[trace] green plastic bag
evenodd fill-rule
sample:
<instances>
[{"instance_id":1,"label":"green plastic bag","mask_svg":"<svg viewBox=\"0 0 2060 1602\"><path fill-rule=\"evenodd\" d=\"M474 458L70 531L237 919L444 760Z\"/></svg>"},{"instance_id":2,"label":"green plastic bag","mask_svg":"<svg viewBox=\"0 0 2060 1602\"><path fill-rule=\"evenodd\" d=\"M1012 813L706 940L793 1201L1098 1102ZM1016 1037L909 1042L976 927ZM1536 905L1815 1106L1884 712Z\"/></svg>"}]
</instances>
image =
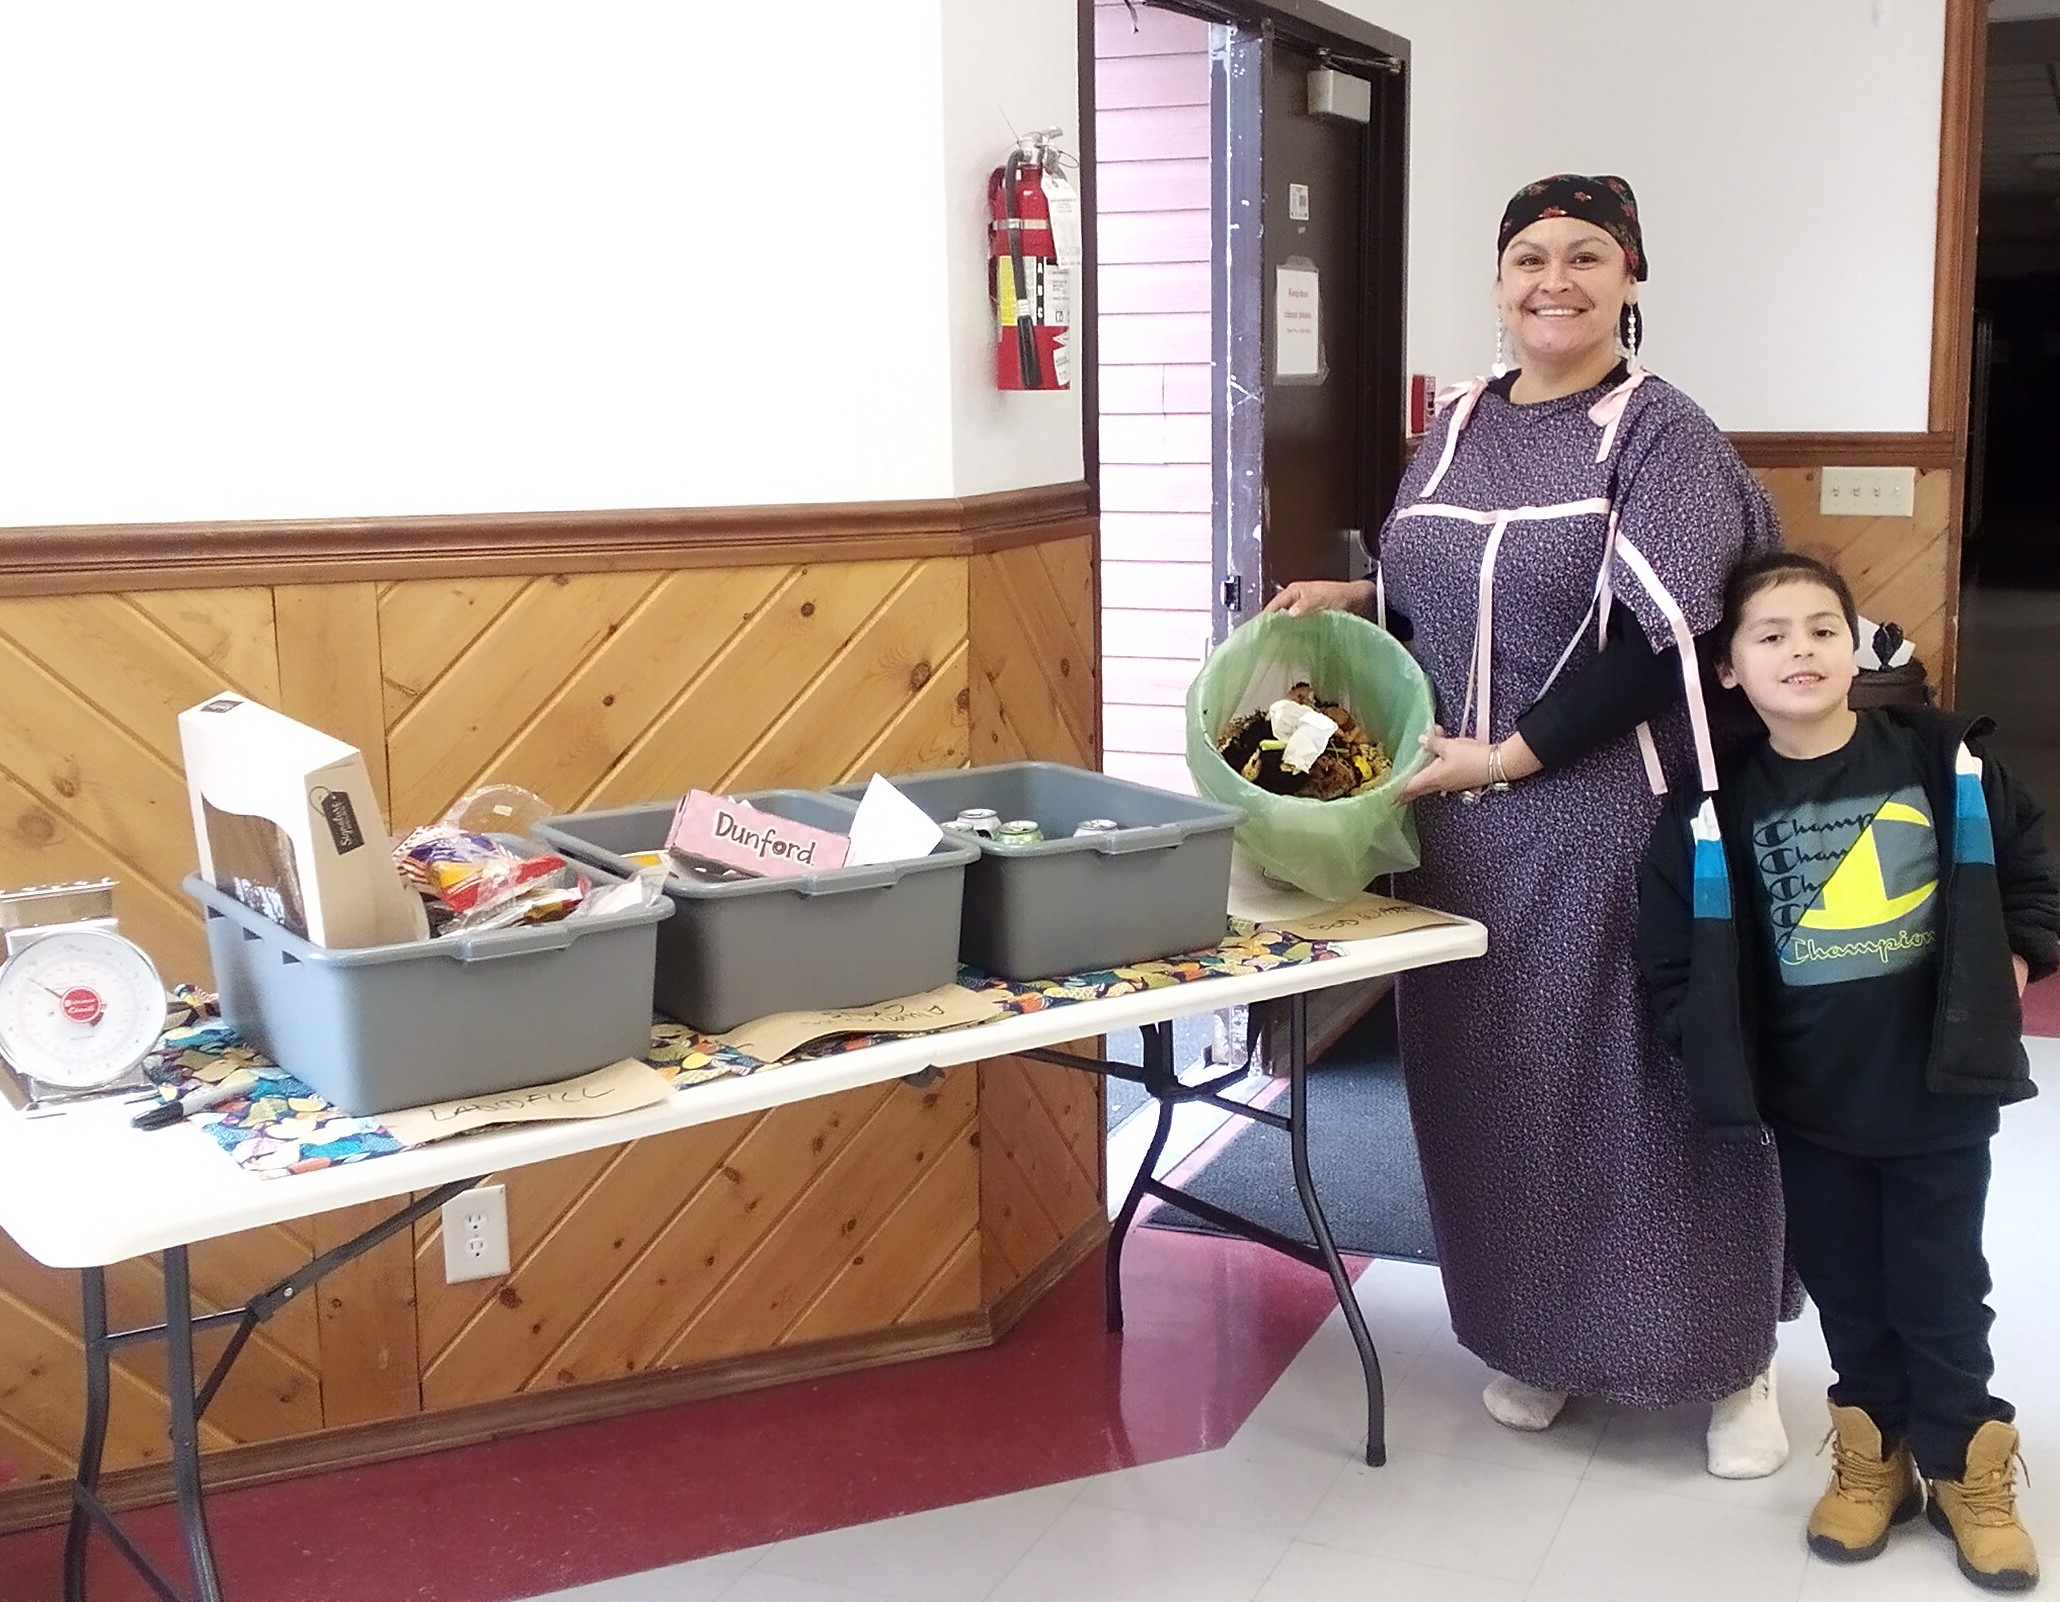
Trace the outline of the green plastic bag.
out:
<instances>
[{"instance_id":1,"label":"green plastic bag","mask_svg":"<svg viewBox=\"0 0 2060 1602\"><path fill-rule=\"evenodd\" d=\"M1399 799L1403 784L1427 760L1418 740L1433 724L1431 688L1412 656L1393 636L1352 612L1324 611L1293 618L1284 613L1264 613L1235 630L1207 660L1187 692L1187 764L1201 796L1242 808L1246 816L1235 837L1241 849L1268 875L1329 902L1345 901L1381 875L1418 866L1418 840L1408 804ZM1267 707L1299 681L1308 681L1321 698L1343 703L1388 753L1392 766L1386 779L1362 794L1329 801L1273 795L1234 772L1217 751L1218 736L1238 716Z\"/></svg>"}]
</instances>

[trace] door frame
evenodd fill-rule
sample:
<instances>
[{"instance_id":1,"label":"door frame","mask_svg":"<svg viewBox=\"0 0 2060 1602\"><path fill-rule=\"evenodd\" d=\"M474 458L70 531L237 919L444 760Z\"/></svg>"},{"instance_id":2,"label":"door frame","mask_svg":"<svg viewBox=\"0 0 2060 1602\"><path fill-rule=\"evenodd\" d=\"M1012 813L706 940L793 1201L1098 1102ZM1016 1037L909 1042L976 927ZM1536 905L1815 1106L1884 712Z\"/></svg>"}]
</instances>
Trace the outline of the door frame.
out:
<instances>
[{"instance_id":1,"label":"door frame","mask_svg":"<svg viewBox=\"0 0 2060 1602\"><path fill-rule=\"evenodd\" d=\"M1275 38L1335 59L1341 68L1367 70L1374 87L1372 116L1361 132L1370 201L1362 213L1361 370L1360 415L1367 420L1368 448L1362 457L1358 495L1369 541L1400 481L1406 450L1407 212L1410 42L1319 0L1149 0L1155 7L1258 34L1268 50ZM1079 346L1082 398L1083 463L1095 515L1100 509L1096 199L1094 121L1096 64L1094 42L1095 0L1077 0L1083 252ZM1226 283L1218 272L1212 297L1218 362L1227 358L1233 316L1249 309L1225 304ZM1231 616L1225 606L1226 540L1213 540L1215 635L1220 639ZM1227 413L1218 397L1214 452L1220 472L1230 460ZM1234 531L1244 499L1235 487L1219 483L1219 505L1230 507ZM1245 614L1263 603L1258 568L1250 566ZM1221 204L1230 161L1220 160L1215 202ZM1227 156L1222 129L1211 125L1219 159Z\"/></svg>"}]
</instances>

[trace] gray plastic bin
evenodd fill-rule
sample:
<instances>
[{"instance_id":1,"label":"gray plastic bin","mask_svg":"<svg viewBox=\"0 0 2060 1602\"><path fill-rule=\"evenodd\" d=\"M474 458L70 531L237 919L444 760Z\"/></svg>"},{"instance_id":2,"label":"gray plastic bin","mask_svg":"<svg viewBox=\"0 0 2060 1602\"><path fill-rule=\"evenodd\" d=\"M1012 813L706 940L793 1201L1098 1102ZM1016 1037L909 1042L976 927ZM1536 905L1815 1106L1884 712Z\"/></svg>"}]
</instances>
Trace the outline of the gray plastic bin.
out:
<instances>
[{"instance_id":1,"label":"gray plastic bin","mask_svg":"<svg viewBox=\"0 0 2060 1602\"><path fill-rule=\"evenodd\" d=\"M648 1052L650 1039L650 981L658 926L671 910L666 904L547 924L373 947L337 949L315 946L194 875L183 886L202 906L222 1016L252 1045L349 1114L367 1115L552 1082Z\"/></svg>"},{"instance_id":2,"label":"gray plastic bin","mask_svg":"<svg viewBox=\"0 0 2060 1602\"><path fill-rule=\"evenodd\" d=\"M949 835L926 859L823 871L817 874L694 883L675 875L666 884L676 915L660 928L651 997L656 1010L705 1033L720 1033L773 1013L865 1005L950 984L956 977L963 875L978 853ZM553 817L538 833L557 850L617 873L634 871L626 855L663 848L676 807L660 803ZM819 793L780 789L738 797L759 809L808 826L847 832L856 809L852 803Z\"/></svg>"},{"instance_id":3,"label":"gray plastic bin","mask_svg":"<svg viewBox=\"0 0 2060 1602\"><path fill-rule=\"evenodd\" d=\"M892 782L933 818L946 822L968 807L992 807L1002 820L1033 819L1048 838L1019 847L980 841L980 858L967 872L960 954L969 965L1012 979L1025 980L1081 973L1218 945L1224 939L1233 832L1243 817L1235 808L1056 763L1024 762L900 777ZM1071 838L1077 824L1098 817L1123 826L1114 834Z\"/></svg>"}]
</instances>

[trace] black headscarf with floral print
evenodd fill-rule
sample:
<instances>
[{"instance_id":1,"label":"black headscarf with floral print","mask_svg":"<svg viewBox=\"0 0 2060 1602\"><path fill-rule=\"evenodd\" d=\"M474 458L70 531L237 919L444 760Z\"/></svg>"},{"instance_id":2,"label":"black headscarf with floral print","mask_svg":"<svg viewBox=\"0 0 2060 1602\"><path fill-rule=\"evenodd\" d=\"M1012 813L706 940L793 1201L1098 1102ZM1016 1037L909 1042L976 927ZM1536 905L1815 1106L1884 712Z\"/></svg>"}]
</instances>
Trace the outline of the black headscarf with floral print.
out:
<instances>
[{"instance_id":1,"label":"black headscarf with floral print","mask_svg":"<svg viewBox=\"0 0 2060 1602\"><path fill-rule=\"evenodd\" d=\"M1564 216L1577 218L1603 228L1622 248L1635 279L1642 282L1649 276L1636 200L1627 181L1611 175L1558 174L1525 186L1508 203L1500 223L1497 258L1520 231L1541 219Z\"/></svg>"}]
</instances>

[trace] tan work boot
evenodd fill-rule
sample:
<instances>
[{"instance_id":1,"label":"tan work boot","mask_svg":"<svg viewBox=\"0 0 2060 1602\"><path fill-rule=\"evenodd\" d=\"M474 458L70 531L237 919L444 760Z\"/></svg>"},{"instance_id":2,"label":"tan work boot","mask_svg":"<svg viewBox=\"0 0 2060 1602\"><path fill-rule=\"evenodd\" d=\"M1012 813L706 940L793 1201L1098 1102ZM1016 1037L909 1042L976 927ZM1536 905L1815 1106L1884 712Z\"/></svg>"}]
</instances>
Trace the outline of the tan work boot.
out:
<instances>
[{"instance_id":1,"label":"tan work boot","mask_svg":"<svg viewBox=\"0 0 2060 1602\"><path fill-rule=\"evenodd\" d=\"M1901 1444L1885 1455L1880 1430L1863 1408L1831 1404L1833 1471L1831 1483L1812 1511L1807 1528L1808 1546L1817 1556L1835 1562L1855 1562L1877 1557L1885 1547L1891 1526L1912 1520L1924 1507L1923 1489L1907 1444Z\"/></svg>"},{"instance_id":2,"label":"tan work boot","mask_svg":"<svg viewBox=\"0 0 2060 1602\"><path fill-rule=\"evenodd\" d=\"M2013 1425L1995 1419L1982 1424L1968 1447L1963 1476L1957 1480L1931 1480L1930 1522L1954 1539L1960 1569L1966 1577L1987 1590L2029 1591L2039 1580L2035 1547L2017 1516L2014 1493L2015 1465L2018 1460L2019 1436Z\"/></svg>"}]
</instances>

